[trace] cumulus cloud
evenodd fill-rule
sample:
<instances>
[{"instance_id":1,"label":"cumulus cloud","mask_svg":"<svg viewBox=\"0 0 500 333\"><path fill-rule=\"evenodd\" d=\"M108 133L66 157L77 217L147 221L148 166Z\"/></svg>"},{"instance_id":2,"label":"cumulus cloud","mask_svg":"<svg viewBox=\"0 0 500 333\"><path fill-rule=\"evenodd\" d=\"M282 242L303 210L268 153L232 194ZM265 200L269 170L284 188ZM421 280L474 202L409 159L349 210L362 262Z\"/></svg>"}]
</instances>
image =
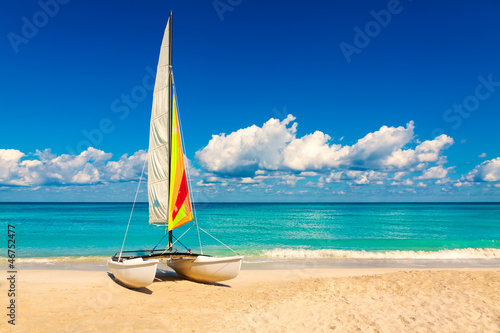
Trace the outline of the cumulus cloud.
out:
<instances>
[{"instance_id":1,"label":"cumulus cloud","mask_svg":"<svg viewBox=\"0 0 500 333\"><path fill-rule=\"evenodd\" d=\"M277 170L282 164L282 157L281 153L288 143L294 139L296 131L297 123L287 126L296 119L290 114L286 119L282 121L273 118L268 121L261 127L255 125L239 130L228 135L224 134L217 135L213 135L207 146L200 151L196 152L196 158L204 169L212 172L223 173L246 176L255 174L256 170Z\"/></svg>"},{"instance_id":2,"label":"cumulus cloud","mask_svg":"<svg viewBox=\"0 0 500 333\"><path fill-rule=\"evenodd\" d=\"M284 175L278 178L282 179L277 183L281 185L295 186L298 181L301 180L305 179L305 177L301 177L291 174L293 175Z\"/></svg>"},{"instance_id":3,"label":"cumulus cloud","mask_svg":"<svg viewBox=\"0 0 500 333\"><path fill-rule=\"evenodd\" d=\"M466 182L457 181L459 182L454 183L453 185L456 187L463 187L472 186L472 183L470 182L464 181Z\"/></svg>"},{"instance_id":4,"label":"cumulus cloud","mask_svg":"<svg viewBox=\"0 0 500 333\"><path fill-rule=\"evenodd\" d=\"M414 138L414 127L413 122L409 122L406 127L391 127L383 126L380 130L368 134L351 147L349 157L352 166L374 169L385 169L385 167L390 167L394 164L401 164L393 155L404 151L400 150Z\"/></svg>"},{"instance_id":5,"label":"cumulus cloud","mask_svg":"<svg viewBox=\"0 0 500 333\"><path fill-rule=\"evenodd\" d=\"M443 166L439 165L437 166L431 167L423 172L421 176L417 177L416 179L426 180L427 179L441 179L446 178L448 174L449 168L444 168Z\"/></svg>"},{"instance_id":6,"label":"cumulus cloud","mask_svg":"<svg viewBox=\"0 0 500 333\"><path fill-rule=\"evenodd\" d=\"M0 149L0 185L17 186L62 185L76 185L97 184L135 180L139 178L144 162L147 158L146 152L141 150L130 156L124 155L117 161L110 161L112 154L91 147L77 155L62 154L58 156L52 153L50 149L39 151L28 156L18 150L10 149Z\"/></svg>"},{"instance_id":7,"label":"cumulus cloud","mask_svg":"<svg viewBox=\"0 0 500 333\"><path fill-rule=\"evenodd\" d=\"M345 170L340 172L333 172L327 177L323 180L327 183L340 182L345 181L349 181L357 185L363 185L373 183L378 184L387 177L387 173L370 170L372 171Z\"/></svg>"},{"instance_id":8,"label":"cumulus cloud","mask_svg":"<svg viewBox=\"0 0 500 333\"><path fill-rule=\"evenodd\" d=\"M304 171L306 172L302 172L298 175L300 176L307 177L313 177L318 175L318 173L317 172L309 171Z\"/></svg>"},{"instance_id":9,"label":"cumulus cloud","mask_svg":"<svg viewBox=\"0 0 500 333\"><path fill-rule=\"evenodd\" d=\"M323 172L331 170L349 170L391 172L413 171L425 169L428 163L446 161L442 157L442 151L453 144L453 139L443 134L433 140L424 141L413 148L406 147L414 141L414 125L411 120L405 127L401 126L397 127L382 126L379 130L366 135L351 146L347 145L333 144L329 135L319 131L297 138L297 123L294 116L289 115L286 119L282 121L272 118L260 127L253 125L229 134L214 135L206 147L196 153L196 158L202 167L208 171L229 176L251 176L261 171Z\"/></svg>"},{"instance_id":10,"label":"cumulus cloud","mask_svg":"<svg viewBox=\"0 0 500 333\"><path fill-rule=\"evenodd\" d=\"M385 161L385 166L387 170L395 171L398 170L418 170L425 167L425 163L432 162L437 162L441 156L440 155L442 151L454 143L454 140L450 137L444 134L443 134L433 140L428 140L421 143L414 149L399 149L393 152Z\"/></svg>"},{"instance_id":11,"label":"cumulus cloud","mask_svg":"<svg viewBox=\"0 0 500 333\"><path fill-rule=\"evenodd\" d=\"M485 161L476 167L466 175L463 177L463 180L481 182L495 182L500 181L500 157L490 160Z\"/></svg>"},{"instance_id":12,"label":"cumulus cloud","mask_svg":"<svg viewBox=\"0 0 500 333\"><path fill-rule=\"evenodd\" d=\"M317 131L312 134L308 134L301 138L295 138L280 150L275 153L282 155L282 163L279 168L301 171L312 170L320 170L326 167L337 167L342 163L342 159L348 155L349 151L346 146L343 148L337 144L329 145L330 136L319 131Z\"/></svg>"}]
</instances>

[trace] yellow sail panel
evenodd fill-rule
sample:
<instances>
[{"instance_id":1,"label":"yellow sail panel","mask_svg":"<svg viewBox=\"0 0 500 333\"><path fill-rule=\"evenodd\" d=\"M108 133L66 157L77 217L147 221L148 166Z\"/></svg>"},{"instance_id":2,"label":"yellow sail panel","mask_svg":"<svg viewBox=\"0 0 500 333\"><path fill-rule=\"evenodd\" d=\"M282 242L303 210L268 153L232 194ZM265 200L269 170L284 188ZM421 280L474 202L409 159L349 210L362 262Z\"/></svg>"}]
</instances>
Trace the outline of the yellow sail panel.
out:
<instances>
[{"instance_id":1,"label":"yellow sail panel","mask_svg":"<svg viewBox=\"0 0 500 333\"><path fill-rule=\"evenodd\" d=\"M170 185L169 207L168 230L172 230L194 219L188 185L187 174L185 170L183 150L177 112L175 92L173 95L172 120L171 154Z\"/></svg>"}]
</instances>

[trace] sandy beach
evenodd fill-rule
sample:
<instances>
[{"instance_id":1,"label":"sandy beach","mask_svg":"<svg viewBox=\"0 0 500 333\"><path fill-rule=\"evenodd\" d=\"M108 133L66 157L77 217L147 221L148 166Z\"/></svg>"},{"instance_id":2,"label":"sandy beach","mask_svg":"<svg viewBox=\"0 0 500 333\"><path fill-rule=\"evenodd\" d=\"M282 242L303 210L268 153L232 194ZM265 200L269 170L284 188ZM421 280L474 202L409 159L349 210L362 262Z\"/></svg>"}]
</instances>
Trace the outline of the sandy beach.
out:
<instances>
[{"instance_id":1,"label":"sandy beach","mask_svg":"<svg viewBox=\"0 0 500 333\"><path fill-rule=\"evenodd\" d=\"M358 269L243 270L237 278L220 284L200 284L181 279L171 272L163 271L151 286L138 291L125 288L115 282L110 274L104 271L54 270L22 270L18 272L16 326L8 325L5 316L0 325L0 331L17 332L327 332L500 332L500 269L443 269L421 270L394 268L367 268ZM2 304L6 304L6 284L2 281Z\"/></svg>"}]
</instances>

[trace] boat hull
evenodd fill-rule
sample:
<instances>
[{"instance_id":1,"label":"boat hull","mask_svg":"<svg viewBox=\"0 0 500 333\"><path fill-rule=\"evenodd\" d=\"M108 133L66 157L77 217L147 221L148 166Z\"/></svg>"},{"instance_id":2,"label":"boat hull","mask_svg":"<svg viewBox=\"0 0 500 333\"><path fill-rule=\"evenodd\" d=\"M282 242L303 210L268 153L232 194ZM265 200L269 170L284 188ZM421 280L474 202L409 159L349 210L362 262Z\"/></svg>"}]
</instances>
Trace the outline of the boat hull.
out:
<instances>
[{"instance_id":1,"label":"boat hull","mask_svg":"<svg viewBox=\"0 0 500 333\"><path fill-rule=\"evenodd\" d=\"M176 273L191 280L199 282L216 282L228 280L235 278L240 272L243 256L224 257L222 258L199 255L201 256L193 257L170 258L166 261L168 266L175 270Z\"/></svg>"},{"instance_id":2,"label":"boat hull","mask_svg":"<svg viewBox=\"0 0 500 333\"><path fill-rule=\"evenodd\" d=\"M156 274L158 260L154 259L148 260L143 260L143 258L136 258L132 259L128 259L120 262L109 259L107 265L111 272L118 281L131 288L142 288L150 285L153 281Z\"/></svg>"}]
</instances>

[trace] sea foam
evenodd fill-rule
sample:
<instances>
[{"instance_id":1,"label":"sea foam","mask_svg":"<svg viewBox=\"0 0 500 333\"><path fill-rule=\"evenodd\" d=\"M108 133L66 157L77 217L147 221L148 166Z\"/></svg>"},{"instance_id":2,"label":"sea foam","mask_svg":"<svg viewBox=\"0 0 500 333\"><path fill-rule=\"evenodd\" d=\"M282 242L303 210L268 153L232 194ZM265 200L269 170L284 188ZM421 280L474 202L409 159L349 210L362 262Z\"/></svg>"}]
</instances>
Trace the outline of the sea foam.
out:
<instances>
[{"instance_id":1,"label":"sea foam","mask_svg":"<svg viewBox=\"0 0 500 333\"><path fill-rule=\"evenodd\" d=\"M500 249L496 248L469 248L448 250L428 251L402 251L398 250L388 251L362 251L346 250L324 249L313 250L307 249L294 249L277 248L270 250L265 250L260 253L262 257L270 259L500 259Z\"/></svg>"},{"instance_id":2,"label":"sea foam","mask_svg":"<svg viewBox=\"0 0 500 333\"><path fill-rule=\"evenodd\" d=\"M109 257L97 256L78 256L80 257L74 256L61 256L59 257L42 257L20 258L16 258L15 261L18 264L41 264L64 263L72 263L99 262L103 262L110 258ZM6 264L9 258L0 258L0 264Z\"/></svg>"}]
</instances>

